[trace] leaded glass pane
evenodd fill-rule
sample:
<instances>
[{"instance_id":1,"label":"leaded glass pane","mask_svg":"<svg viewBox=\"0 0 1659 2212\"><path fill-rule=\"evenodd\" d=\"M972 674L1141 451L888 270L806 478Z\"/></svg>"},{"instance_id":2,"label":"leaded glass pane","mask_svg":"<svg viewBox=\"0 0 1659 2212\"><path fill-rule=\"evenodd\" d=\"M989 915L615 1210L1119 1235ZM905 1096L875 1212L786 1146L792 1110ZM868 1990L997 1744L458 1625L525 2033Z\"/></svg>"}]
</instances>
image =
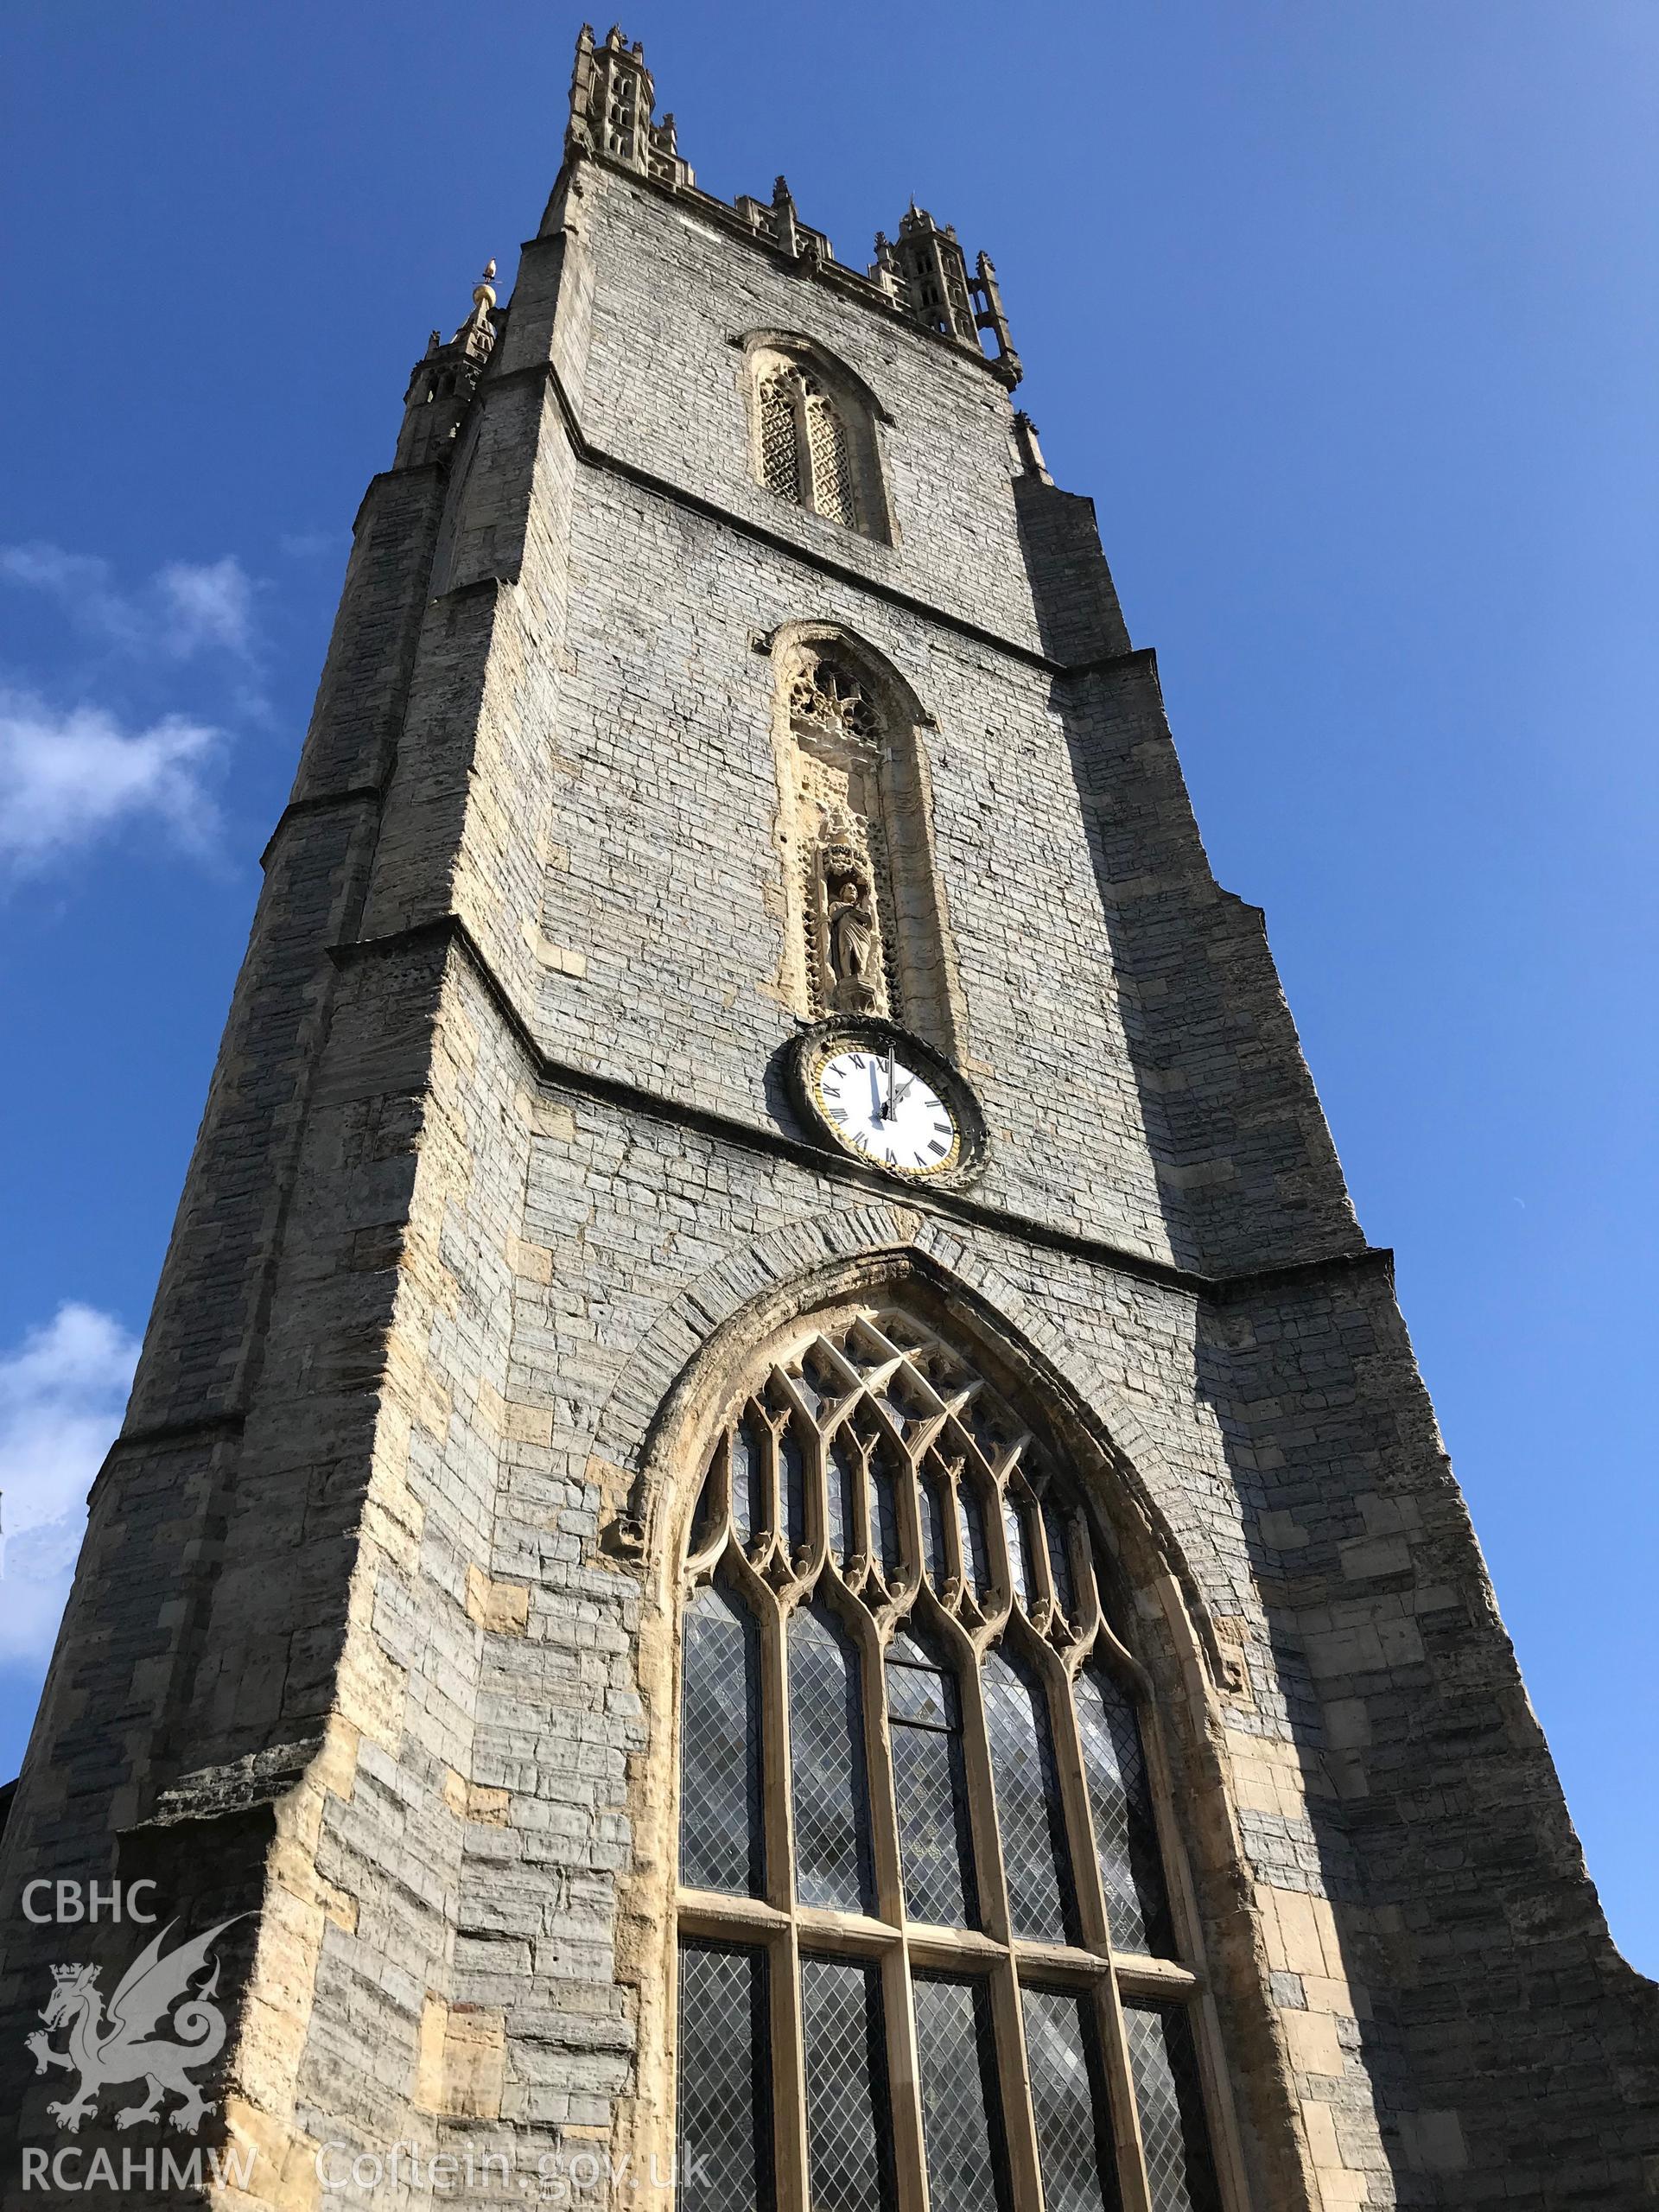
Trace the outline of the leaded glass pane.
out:
<instances>
[{"instance_id":1,"label":"leaded glass pane","mask_svg":"<svg viewBox=\"0 0 1659 2212\"><path fill-rule=\"evenodd\" d=\"M880 1403L900 1438L906 1436L917 1416L911 1398L907 1369L902 1364L895 1368L880 1393Z\"/></svg>"},{"instance_id":2,"label":"leaded glass pane","mask_svg":"<svg viewBox=\"0 0 1659 2212\"><path fill-rule=\"evenodd\" d=\"M1029 1602L1029 1583L1026 1552L1026 1534L1022 1513L1018 1504L1011 1497L1005 1501L1003 1518L1011 1578L1014 1593L1022 1607Z\"/></svg>"},{"instance_id":3,"label":"leaded glass pane","mask_svg":"<svg viewBox=\"0 0 1659 2212\"><path fill-rule=\"evenodd\" d=\"M878 1970L861 1962L807 1957L801 1961L810 2196L812 2212L888 2212L893 2202L892 2129L888 2115L883 2012Z\"/></svg>"},{"instance_id":4,"label":"leaded glass pane","mask_svg":"<svg viewBox=\"0 0 1659 2212\"><path fill-rule=\"evenodd\" d=\"M925 2149L930 2202L944 2212L1012 2212L1001 2131L988 1993L984 1985L918 1976L912 1986L921 2082Z\"/></svg>"},{"instance_id":5,"label":"leaded glass pane","mask_svg":"<svg viewBox=\"0 0 1659 2212\"><path fill-rule=\"evenodd\" d=\"M874 1910L874 1897L858 1653L844 1630L826 1613L817 1610L796 1613L788 1630L789 1696L798 1889L800 1901L808 1905L849 1910Z\"/></svg>"},{"instance_id":6,"label":"leaded glass pane","mask_svg":"<svg viewBox=\"0 0 1659 2212\"><path fill-rule=\"evenodd\" d=\"M899 1578L902 1566L899 1492L901 1471L891 1446L884 1441L878 1444L869 1457L875 1549L884 1573L890 1582Z\"/></svg>"},{"instance_id":7,"label":"leaded glass pane","mask_svg":"<svg viewBox=\"0 0 1659 2212\"><path fill-rule=\"evenodd\" d=\"M681 1880L690 1886L741 1895L763 1894L764 1868L758 1684L759 1641L757 1624L723 1589L702 1590L685 1608L682 1729Z\"/></svg>"},{"instance_id":8,"label":"leaded glass pane","mask_svg":"<svg viewBox=\"0 0 1659 2212\"><path fill-rule=\"evenodd\" d=\"M969 1929L979 1926L962 1735L959 1692L954 1675L939 1666L912 1638L900 1637L889 1650L886 1671L906 1906L911 1918L938 1925Z\"/></svg>"},{"instance_id":9,"label":"leaded glass pane","mask_svg":"<svg viewBox=\"0 0 1659 2212\"><path fill-rule=\"evenodd\" d=\"M677 2083L677 2205L684 2212L772 2212L774 2200L771 2133L766 1955L687 1943L681 1948Z\"/></svg>"},{"instance_id":10,"label":"leaded glass pane","mask_svg":"<svg viewBox=\"0 0 1659 2212\"><path fill-rule=\"evenodd\" d=\"M1022 2007L1046 2212L1116 2212L1119 2204L1109 2099L1090 1998L1073 1993L1024 1988Z\"/></svg>"},{"instance_id":11,"label":"leaded glass pane","mask_svg":"<svg viewBox=\"0 0 1659 2212\"><path fill-rule=\"evenodd\" d=\"M1075 1597L1067 1536L1066 1516L1057 1500L1051 1494L1043 1500L1041 1511L1052 1592L1061 1615L1068 1620L1075 1617Z\"/></svg>"},{"instance_id":12,"label":"leaded glass pane","mask_svg":"<svg viewBox=\"0 0 1659 2212\"><path fill-rule=\"evenodd\" d=\"M747 1413L738 1424L731 1442L731 1485L733 1524L740 1541L747 1546L761 1522L764 1510L766 1461L761 1427L753 1413Z\"/></svg>"},{"instance_id":13,"label":"leaded glass pane","mask_svg":"<svg viewBox=\"0 0 1659 2212\"><path fill-rule=\"evenodd\" d=\"M936 1592L943 1590L950 1575L946 1528L949 1508L949 1486L937 1465L930 1462L922 1477L920 1486L920 1505L925 1571Z\"/></svg>"},{"instance_id":14,"label":"leaded glass pane","mask_svg":"<svg viewBox=\"0 0 1659 2212\"><path fill-rule=\"evenodd\" d=\"M993 1580L984 1504L973 1477L964 1470L958 1489L959 1522L965 1572L976 1594L983 1599L989 1592Z\"/></svg>"},{"instance_id":15,"label":"leaded glass pane","mask_svg":"<svg viewBox=\"0 0 1659 2212\"><path fill-rule=\"evenodd\" d=\"M806 1502L806 1462L802 1443L791 1421L785 1428L779 1445L779 1472L784 1503L785 1534L791 1550L804 1547L808 1540Z\"/></svg>"},{"instance_id":16,"label":"leaded glass pane","mask_svg":"<svg viewBox=\"0 0 1659 2212\"><path fill-rule=\"evenodd\" d=\"M1219 2196L1209 2150L1197 2060L1190 2019L1183 2007L1136 2002L1125 2004L1124 2018L1153 2212L1217 2212Z\"/></svg>"},{"instance_id":17,"label":"leaded glass pane","mask_svg":"<svg viewBox=\"0 0 1659 2212\"><path fill-rule=\"evenodd\" d=\"M709 1461L694 1512L689 1549L696 1553L711 1541L715 1532L715 1503L718 1491L717 1476L720 1468L720 1446Z\"/></svg>"},{"instance_id":18,"label":"leaded glass pane","mask_svg":"<svg viewBox=\"0 0 1659 2212\"><path fill-rule=\"evenodd\" d=\"M1112 1943L1117 1949L1162 1956L1175 1956L1173 1933L1138 1718L1133 1701L1118 1681L1100 1667L1084 1669L1075 1684L1074 1697Z\"/></svg>"},{"instance_id":19,"label":"leaded glass pane","mask_svg":"<svg viewBox=\"0 0 1659 2212\"><path fill-rule=\"evenodd\" d=\"M1012 1927L1015 1936L1058 1944L1072 1941L1075 1932L1059 1788L1046 1697L1039 1683L1001 1652L994 1652L984 1662L982 1677Z\"/></svg>"},{"instance_id":20,"label":"leaded glass pane","mask_svg":"<svg viewBox=\"0 0 1659 2212\"><path fill-rule=\"evenodd\" d=\"M857 1486L861 1478L861 1460L845 1425L837 1429L830 1446L827 1459L828 1522L830 1550L838 1563L845 1564L855 1548L857 1522L854 1509Z\"/></svg>"}]
</instances>

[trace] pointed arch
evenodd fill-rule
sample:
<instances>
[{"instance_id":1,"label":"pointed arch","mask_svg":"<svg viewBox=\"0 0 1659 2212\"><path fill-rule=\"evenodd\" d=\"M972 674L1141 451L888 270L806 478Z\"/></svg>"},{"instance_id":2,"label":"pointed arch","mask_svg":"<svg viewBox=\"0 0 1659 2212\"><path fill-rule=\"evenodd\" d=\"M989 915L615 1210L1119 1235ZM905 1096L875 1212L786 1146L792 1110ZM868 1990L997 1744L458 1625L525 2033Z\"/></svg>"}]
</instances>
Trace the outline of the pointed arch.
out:
<instances>
[{"instance_id":1,"label":"pointed arch","mask_svg":"<svg viewBox=\"0 0 1659 2212\"><path fill-rule=\"evenodd\" d=\"M912 1281L945 1300L982 1356L1007 1360L1062 1426L1066 1441L1116 1507L1111 1534L1128 1550L1137 1582L1170 1584L1192 1658L1217 1694L1230 1686L1230 1661L1213 1624L1216 1612L1231 1610L1230 1595L1205 1593L1159 1499L1179 1488L1157 1437L1085 1342L1033 1300L995 1262L931 1215L899 1203L874 1203L819 1212L734 1249L670 1302L637 1345L601 1410L592 1447L601 1461L618 1470L654 1567L684 1540L681 1516L691 1510L681 1471L704 1449L721 1381L806 1312L868 1288L900 1292Z\"/></svg>"},{"instance_id":2,"label":"pointed arch","mask_svg":"<svg viewBox=\"0 0 1659 2212\"><path fill-rule=\"evenodd\" d=\"M641 1342L607 1407L597 1440L618 1473L628 1470L644 1550L639 1682L653 1741L630 1792L634 1868L621 1907L637 1961L640 2068L650 2079L673 2075L679 2017L694 2049L710 2046L675 1992L718 1984L760 2025L772 2072L751 2117L776 2160L783 2204L800 2201L810 2155L804 2128L789 2120L802 2050L824 2033L825 2007L909 2005L943 2034L954 1999L949 1952L912 1947L902 1972L880 1915L854 1916L867 1950L844 1955L786 1914L766 1920L766 1941L818 1961L817 1991L779 1980L776 1961L744 1963L745 1917L776 1910L699 1892L690 1920L676 1920L680 1628L688 1560L711 1571L729 1533L697 1500L701 1470L718 1479L719 1444L765 1370L775 1377L768 1417L801 1422L811 1497L804 1544L784 1544L768 1575L746 1553L731 1565L761 1605L777 1609L778 1573L841 1598L835 1619L857 1649L877 1881L904 1881L898 1823L927 1817L894 1768L893 1693L877 1681L898 1649L828 1560L872 1548L872 1506L854 1448L839 1534L830 1487L836 1437L904 1436L902 1405L855 1424L836 1413L834 1363L811 1352L823 1315L853 1307L900 1313L988 1378L1063 1470L1058 1489L1035 1465L1021 1499L1037 1611L1013 1605L998 1486L980 1496L977 1534L960 1511L931 1568L919 1453L891 1584L906 1593L912 1661L941 1666L963 1697L979 1662L957 1593L941 1600L939 1574L974 1587L982 1618L1001 1607L1008 1649L1051 1698L1065 1668L1040 1601L1052 1596L1074 1623L1079 1595L1097 1569L1126 1642L1109 1678L1148 1724L1137 1738L1096 1698L1065 1725L1083 1730L1060 1760L1071 1821L1099 1840L1096 1896L1145 1954L1121 1986L1115 2112L1121 2121L1135 2097L1131 2066L1150 2084L1147 2126L1166 2133L1204 2084L1225 2212L1245 2202L1243 2162L1218 2024L1224 2012L1249 2087L1252 2126L1287 2139L1296 2122L1262 2070L1271 2020L1227 1763L1221 1649L1179 1545L1141 1475L1168 1484L1154 1438L1074 1334L982 1252L918 1208L876 1202L791 1224L731 1254L689 1289ZM1029 2107L1052 2156L1069 2082L1096 2078L1103 2046L1076 2046L1097 1999L1037 1980L1023 2030ZM973 1828L969 1871L983 1862L982 1823L996 1791L982 1720L970 1732L963 1707L959 1751L965 1809L932 1817L937 1853L946 1853L953 1817ZM1189 1997L1160 1913L1193 1931L1199 1910L1185 1838L1198 1850L1212 1972L1201 1993ZM672 2158L671 2112L653 2099L628 2108L620 2146L639 2159ZM778 1758L787 1743L787 1663L780 1619L763 1637L772 1673L761 1695ZM771 1791L766 1834L774 1866L793 1866L786 1791ZM904 2171L925 2154L920 2130L906 2152L904 2115L892 2114L893 2142ZM676 1928L692 1944L688 1982L675 1983ZM763 1466L758 1488L782 1510L776 1459Z\"/></svg>"},{"instance_id":3,"label":"pointed arch","mask_svg":"<svg viewBox=\"0 0 1659 2212\"><path fill-rule=\"evenodd\" d=\"M715 1592L719 1632L734 1653L747 1608L759 1624L760 1689L734 1660L711 1670L687 1631L679 1685L658 1685L687 1733L741 1701L728 1763L681 1803L679 1872L666 1920L665 1974L698 2008L715 1977L734 2010L723 2047L681 2005L681 2158L705 2158L734 2070L744 2114L766 2113L766 2180L782 2212L804 2212L848 2144L890 2143L892 2171L870 2171L849 2203L905 2212L958 2170L957 2119L976 2133L991 2205L1086 2187L1078 2202L1153 2200L1178 2212L1217 2212L1225 2202L1203 2106L1228 2110L1193 1890L1181 1866L1168 1775L1146 1702L1155 1675L1179 1700L1180 1664L1146 1667L1130 1649L1136 1568L1105 1535L1109 1502L1005 1329L917 1262L913 1249L902 1265L805 1287L798 1264L782 1314L694 1360L705 1407L681 1401L660 1438L666 1492L650 1549L664 1614L702 1626ZM1059 2107L1084 2077L1102 2085L1112 2124L1082 2141ZM754 1883L739 1774L764 1774L764 1883ZM861 2058L832 2090L809 2060L833 2020ZM977 1493L985 1565L970 1574L957 1498ZM732 1468L746 1435L745 1511Z\"/></svg>"},{"instance_id":4,"label":"pointed arch","mask_svg":"<svg viewBox=\"0 0 1659 2212\"><path fill-rule=\"evenodd\" d=\"M881 543L891 543L894 535L876 426L888 419L876 396L855 371L815 340L797 333L765 328L750 332L735 341L744 353L744 384L750 423L751 462L755 479L775 497Z\"/></svg>"}]
</instances>

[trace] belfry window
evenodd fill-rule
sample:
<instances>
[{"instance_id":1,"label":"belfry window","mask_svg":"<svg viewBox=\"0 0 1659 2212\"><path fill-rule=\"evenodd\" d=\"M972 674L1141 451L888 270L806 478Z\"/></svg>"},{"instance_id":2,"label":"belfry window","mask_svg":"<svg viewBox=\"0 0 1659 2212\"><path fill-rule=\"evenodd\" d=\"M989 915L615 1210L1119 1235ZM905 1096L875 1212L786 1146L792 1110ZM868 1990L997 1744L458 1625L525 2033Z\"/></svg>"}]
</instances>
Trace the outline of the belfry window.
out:
<instances>
[{"instance_id":1,"label":"belfry window","mask_svg":"<svg viewBox=\"0 0 1659 2212\"><path fill-rule=\"evenodd\" d=\"M791 1340L730 1412L709 1461L683 1575L677 2107L681 2202L691 2212L1217 2212L1222 2201L1208 2139L1197 1937L1174 1909L1144 1722L1141 1673L1106 1618L1093 1533L1078 1491L985 1378L906 1312L844 1308Z\"/></svg>"},{"instance_id":2,"label":"belfry window","mask_svg":"<svg viewBox=\"0 0 1659 2212\"><path fill-rule=\"evenodd\" d=\"M868 412L855 393L811 360L791 357L766 347L753 361L757 473L761 482L774 496L864 535L886 537L878 470Z\"/></svg>"}]
</instances>

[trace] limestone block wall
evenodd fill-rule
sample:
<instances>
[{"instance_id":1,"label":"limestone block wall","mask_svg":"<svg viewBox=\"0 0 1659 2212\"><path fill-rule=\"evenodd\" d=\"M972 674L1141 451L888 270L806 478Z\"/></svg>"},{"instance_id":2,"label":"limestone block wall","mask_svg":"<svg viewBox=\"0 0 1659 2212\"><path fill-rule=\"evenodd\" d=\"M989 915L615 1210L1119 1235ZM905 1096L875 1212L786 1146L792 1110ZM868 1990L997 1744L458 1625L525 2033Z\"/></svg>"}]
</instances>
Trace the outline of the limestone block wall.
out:
<instances>
[{"instance_id":1,"label":"limestone block wall","mask_svg":"<svg viewBox=\"0 0 1659 2212\"><path fill-rule=\"evenodd\" d=\"M1166 1535L1200 1642L1182 1650L1164 1590L1144 1591L1147 1653L1160 1675L1250 2174L1266 2203L1478 2204L1498 2185L1520 2203L1642 2202L1651 2142L1654 1993L1616 1958L1575 1853L1547 1752L1529 1718L1381 1265L1313 1268L1296 1288L1212 1303L1034 1241L992 1234L823 1173L551 1084L535 1107L496 1572L531 1585L527 1634L500 1643L475 1739L475 1777L491 1809L470 1839L456 1999L501 2020L505 2055L500 2107L463 2114L446 2140L478 2148L509 2130L522 2157L590 2139L621 2153L658 2145L670 2029L662 2010L672 1786L672 1566L654 1549L674 1485L702 1472L660 1456L664 1404L714 1389L753 1333L871 1274L944 1286L969 1322L988 1314L1065 1405L1085 1408L1119 1456L1108 1522L1141 1516ZM605 1543L643 1470L651 1533L635 1565Z\"/></svg>"}]
</instances>

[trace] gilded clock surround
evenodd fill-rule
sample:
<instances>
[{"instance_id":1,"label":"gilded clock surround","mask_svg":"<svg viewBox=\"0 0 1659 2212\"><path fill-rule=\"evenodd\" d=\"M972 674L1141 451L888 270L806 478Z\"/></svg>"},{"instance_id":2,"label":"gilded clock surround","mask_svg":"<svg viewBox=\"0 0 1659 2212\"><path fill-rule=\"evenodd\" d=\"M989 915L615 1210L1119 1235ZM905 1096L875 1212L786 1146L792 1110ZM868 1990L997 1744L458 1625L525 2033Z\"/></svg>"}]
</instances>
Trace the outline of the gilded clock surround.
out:
<instances>
[{"instance_id":1,"label":"gilded clock surround","mask_svg":"<svg viewBox=\"0 0 1659 2212\"><path fill-rule=\"evenodd\" d=\"M978 1178L987 1164L988 1140L983 1116L970 1086L946 1058L900 1025L870 1017L842 1017L815 1024L791 1040L786 1052L785 1070L793 1099L808 1128L861 1163L916 1185L960 1186ZM820 1085L823 1070L837 1054L849 1050L867 1052L885 1058L891 1050L898 1061L928 1082L945 1107L953 1125L954 1141L946 1158L935 1166L918 1169L879 1161L845 1141L830 1120Z\"/></svg>"}]
</instances>

